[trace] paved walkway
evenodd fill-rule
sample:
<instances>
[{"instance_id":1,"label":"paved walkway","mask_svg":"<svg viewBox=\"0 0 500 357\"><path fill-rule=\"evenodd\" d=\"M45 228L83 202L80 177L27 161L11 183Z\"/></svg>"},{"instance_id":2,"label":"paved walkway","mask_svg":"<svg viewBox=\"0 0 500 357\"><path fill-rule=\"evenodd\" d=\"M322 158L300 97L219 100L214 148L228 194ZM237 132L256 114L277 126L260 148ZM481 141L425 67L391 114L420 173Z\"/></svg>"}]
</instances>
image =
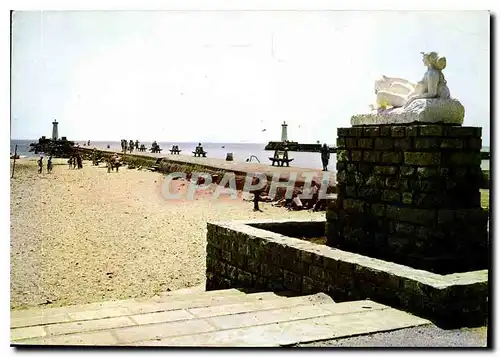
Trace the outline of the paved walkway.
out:
<instances>
[{"instance_id":1,"label":"paved walkway","mask_svg":"<svg viewBox=\"0 0 500 357\"><path fill-rule=\"evenodd\" d=\"M171 294L147 300L135 299L56 308L11 311L11 345L103 345L156 346L282 346L398 329L430 324L427 320L409 314L368 300L339 303L333 302L331 298L322 293L306 296L277 295L271 292L245 294L237 289L184 294Z\"/></svg>"}]
</instances>

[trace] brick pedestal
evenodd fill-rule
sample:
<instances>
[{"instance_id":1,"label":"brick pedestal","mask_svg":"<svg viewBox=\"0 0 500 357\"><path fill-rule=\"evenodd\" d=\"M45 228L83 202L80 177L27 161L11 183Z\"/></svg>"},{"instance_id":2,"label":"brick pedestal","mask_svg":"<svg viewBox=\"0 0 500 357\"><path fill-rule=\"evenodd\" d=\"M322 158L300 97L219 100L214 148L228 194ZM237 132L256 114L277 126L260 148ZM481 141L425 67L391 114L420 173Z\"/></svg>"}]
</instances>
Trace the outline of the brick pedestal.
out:
<instances>
[{"instance_id":1,"label":"brick pedestal","mask_svg":"<svg viewBox=\"0 0 500 357\"><path fill-rule=\"evenodd\" d=\"M430 125L390 125L356 126L338 129L337 150L337 200L328 207L326 232L330 246L442 274L487 268L487 212L480 208L481 162L481 128L434 124Z\"/></svg>"}]
</instances>

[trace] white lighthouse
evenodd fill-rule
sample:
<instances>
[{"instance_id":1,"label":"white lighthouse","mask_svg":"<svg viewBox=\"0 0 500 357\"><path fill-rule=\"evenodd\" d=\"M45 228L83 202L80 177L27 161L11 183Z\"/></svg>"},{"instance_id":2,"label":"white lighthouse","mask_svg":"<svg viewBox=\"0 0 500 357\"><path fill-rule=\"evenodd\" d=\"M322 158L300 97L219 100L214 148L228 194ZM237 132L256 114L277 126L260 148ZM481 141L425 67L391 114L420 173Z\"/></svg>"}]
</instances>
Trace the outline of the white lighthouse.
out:
<instances>
[{"instance_id":1,"label":"white lighthouse","mask_svg":"<svg viewBox=\"0 0 500 357\"><path fill-rule=\"evenodd\" d=\"M58 141L58 123L55 119L53 123L52 121L53 126L52 135L52 140L56 141L57 139Z\"/></svg>"},{"instance_id":2,"label":"white lighthouse","mask_svg":"<svg viewBox=\"0 0 500 357\"><path fill-rule=\"evenodd\" d=\"M284 121L282 125L281 123L282 128L281 137L281 142L284 142L288 140L287 135L287 125L285 121Z\"/></svg>"}]
</instances>

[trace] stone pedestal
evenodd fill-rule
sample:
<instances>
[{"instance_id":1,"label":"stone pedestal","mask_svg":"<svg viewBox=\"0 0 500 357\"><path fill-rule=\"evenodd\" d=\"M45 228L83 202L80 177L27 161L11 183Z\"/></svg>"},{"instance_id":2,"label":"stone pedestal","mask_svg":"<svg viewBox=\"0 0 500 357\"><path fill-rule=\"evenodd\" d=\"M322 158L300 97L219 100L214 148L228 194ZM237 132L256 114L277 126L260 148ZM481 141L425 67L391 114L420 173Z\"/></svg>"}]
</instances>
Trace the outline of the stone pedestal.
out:
<instances>
[{"instance_id":1,"label":"stone pedestal","mask_svg":"<svg viewBox=\"0 0 500 357\"><path fill-rule=\"evenodd\" d=\"M339 128L337 143L337 200L331 204L326 213L328 245L342 249L409 266L442 274L484 269L488 266L487 243L487 212L480 207L481 159L481 128L441 124L418 123L394 125L395 124L354 125L350 128Z\"/></svg>"}]
</instances>

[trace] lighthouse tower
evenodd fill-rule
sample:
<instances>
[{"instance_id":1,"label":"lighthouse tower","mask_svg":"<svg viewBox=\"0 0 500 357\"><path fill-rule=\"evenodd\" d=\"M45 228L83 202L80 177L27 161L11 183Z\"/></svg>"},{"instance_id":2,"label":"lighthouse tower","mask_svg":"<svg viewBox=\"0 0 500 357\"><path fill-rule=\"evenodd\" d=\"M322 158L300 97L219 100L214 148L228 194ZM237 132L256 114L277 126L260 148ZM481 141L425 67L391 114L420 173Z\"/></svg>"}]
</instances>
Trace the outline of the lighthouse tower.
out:
<instances>
[{"instance_id":1,"label":"lighthouse tower","mask_svg":"<svg viewBox=\"0 0 500 357\"><path fill-rule=\"evenodd\" d=\"M53 126L52 135L52 140L56 141L57 139L58 141L58 123L55 119L53 123L52 121Z\"/></svg>"},{"instance_id":2,"label":"lighthouse tower","mask_svg":"<svg viewBox=\"0 0 500 357\"><path fill-rule=\"evenodd\" d=\"M288 140L287 135L287 125L285 121L284 121L282 125L281 142L284 142Z\"/></svg>"}]
</instances>

